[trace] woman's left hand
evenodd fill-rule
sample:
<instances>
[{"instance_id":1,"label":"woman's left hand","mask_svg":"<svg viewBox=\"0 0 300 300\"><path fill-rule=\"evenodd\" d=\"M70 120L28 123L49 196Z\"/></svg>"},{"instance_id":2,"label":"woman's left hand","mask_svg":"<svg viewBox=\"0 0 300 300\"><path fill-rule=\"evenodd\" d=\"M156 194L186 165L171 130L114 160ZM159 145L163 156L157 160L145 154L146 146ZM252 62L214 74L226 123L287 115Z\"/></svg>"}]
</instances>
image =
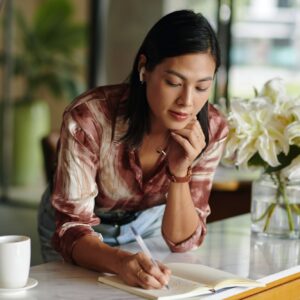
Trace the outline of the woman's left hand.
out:
<instances>
[{"instance_id":1,"label":"woman's left hand","mask_svg":"<svg viewBox=\"0 0 300 300\"><path fill-rule=\"evenodd\" d=\"M195 159L201 152L205 146L205 137L199 122L195 117L185 128L175 131L171 131L171 135L172 139L169 148L167 156L168 156L168 164L170 172L174 175L180 177L186 176L188 168L190 167L192 163Z\"/></svg>"}]
</instances>

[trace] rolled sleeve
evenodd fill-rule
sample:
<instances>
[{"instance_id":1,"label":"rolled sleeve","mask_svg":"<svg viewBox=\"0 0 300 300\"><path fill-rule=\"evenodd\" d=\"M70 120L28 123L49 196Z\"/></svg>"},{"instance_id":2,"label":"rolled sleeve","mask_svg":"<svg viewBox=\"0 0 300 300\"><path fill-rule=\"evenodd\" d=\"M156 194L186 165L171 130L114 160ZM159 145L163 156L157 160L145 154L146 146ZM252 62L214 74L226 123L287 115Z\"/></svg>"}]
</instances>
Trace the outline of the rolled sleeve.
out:
<instances>
[{"instance_id":1,"label":"rolled sleeve","mask_svg":"<svg viewBox=\"0 0 300 300\"><path fill-rule=\"evenodd\" d=\"M72 263L73 263L72 254L73 249L77 242L80 238L86 235L97 235L101 241L102 240L103 240L101 235L96 234L92 229L90 226L85 226L81 224L77 224L77 225L73 227L69 227L68 229L63 235L59 236L59 234L55 234L52 240L54 245L56 246L56 250L61 253L65 261Z\"/></svg>"},{"instance_id":2,"label":"rolled sleeve","mask_svg":"<svg viewBox=\"0 0 300 300\"><path fill-rule=\"evenodd\" d=\"M209 116L210 120L210 141L208 146L201 156L195 160L192 166L192 176L189 184L192 199L199 217L199 223L194 233L187 239L177 244L175 244L167 239L162 231L162 234L171 251L174 252L184 252L198 248L202 243L207 232L206 220L211 211L210 212L210 207L208 202L212 186L214 174L222 156L228 132L227 122L213 106L210 106Z\"/></svg>"},{"instance_id":3,"label":"rolled sleeve","mask_svg":"<svg viewBox=\"0 0 300 300\"><path fill-rule=\"evenodd\" d=\"M187 239L181 242L176 244L171 241L164 235L163 230L162 233L163 237L168 246L172 252L185 252L191 250L197 249L201 244L205 236L206 232L206 226L203 222L202 224L202 219L203 218L199 217L199 223L194 233Z\"/></svg>"}]
</instances>

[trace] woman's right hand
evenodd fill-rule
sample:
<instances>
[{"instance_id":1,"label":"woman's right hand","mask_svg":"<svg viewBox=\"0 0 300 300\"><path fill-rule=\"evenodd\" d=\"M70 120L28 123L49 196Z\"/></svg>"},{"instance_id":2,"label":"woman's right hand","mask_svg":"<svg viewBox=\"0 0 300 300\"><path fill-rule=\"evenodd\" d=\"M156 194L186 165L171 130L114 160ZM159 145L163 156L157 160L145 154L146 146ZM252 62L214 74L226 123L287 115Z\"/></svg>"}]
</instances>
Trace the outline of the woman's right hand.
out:
<instances>
[{"instance_id":1,"label":"woman's right hand","mask_svg":"<svg viewBox=\"0 0 300 300\"><path fill-rule=\"evenodd\" d=\"M138 253L121 258L121 262L119 266L118 274L125 283L132 286L137 286L141 287L145 289L159 289L163 287L168 283L171 272L166 266L159 262L158 261L156 266L147 255L139 251Z\"/></svg>"}]
</instances>

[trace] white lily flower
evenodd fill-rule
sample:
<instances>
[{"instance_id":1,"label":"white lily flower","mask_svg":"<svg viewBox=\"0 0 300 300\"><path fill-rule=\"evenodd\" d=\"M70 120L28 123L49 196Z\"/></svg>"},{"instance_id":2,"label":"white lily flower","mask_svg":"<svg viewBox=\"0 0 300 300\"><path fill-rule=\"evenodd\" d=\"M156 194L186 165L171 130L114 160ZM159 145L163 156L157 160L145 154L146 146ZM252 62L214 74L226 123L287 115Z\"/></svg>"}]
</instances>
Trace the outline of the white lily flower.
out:
<instances>
[{"instance_id":1,"label":"white lily flower","mask_svg":"<svg viewBox=\"0 0 300 300\"><path fill-rule=\"evenodd\" d=\"M259 93L259 95L264 97L268 97L274 105L275 103L287 101L289 98L287 94L285 86L283 80L280 78L273 78L265 83L262 89L261 93Z\"/></svg>"},{"instance_id":2,"label":"white lily flower","mask_svg":"<svg viewBox=\"0 0 300 300\"><path fill-rule=\"evenodd\" d=\"M235 156L234 154L237 150L239 144L239 140L235 133L235 130L231 130L228 135L226 148L225 148L224 152L224 156L231 161Z\"/></svg>"},{"instance_id":3,"label":"white lily flower","mask_svg":"<svg viewBox=\"0 0 300 300\"><path fill-rule=\"evenodd\" d=\"M257 151L256 147L255 149L255 144L251 138L248 138L248 139L241 143L240 143L238 152L237 153L236 164L239 165L246 164L249 160Z\"/></svg>"},{"instance_id":4,"label":"white lily flower","mask_svg":"<svg viewBox=\"0 0 300 300\"><path fill-rule=\"evenodd\" d=\"M291 111L289 111L292 116L298 121L300 121L300 105L295 105L297 106L293 106L288 109Z\"/></svg>"},{"instance_id":5,"label":"white lily flower","mask_svg":"<svg viewBox=\"0 0 300 300\"><path fill-rule=\"evenodd\" d=\"M295 121L286 127L285 134L288 140L289 144L294 145L296 145L300 147L300 121Z\"/></svg>"},{"instance_id":6,"label":"white lily flower","mask_svg":"<svg viewBox=\"0 0 300 300\"><path fill-rule=\"evenodd\" d=\"M249 167L249 161L257 152L268 166L276 167L280 165L278 158L279 154L289 155L290 145L297 145L300 149L300 97L293 99L288 96L283 81L278 78L274 78L266 83L256 97L249 99L234 99L231 103L231 110L228 117L229 133L225 148L223 161L243 167Z\"/></svg>"},{"instance_id":7,"label":"white lily flower","mask_svg":"<svg viewBox=\"0 0 300 300\"><path fill-rule=\"evenodd\" d=\"M291 164L281 170L281 175L289 180L300 180L300 156L297 156L296 158L292 160Z\"/></svg>"},{"instance_id":8,"label":"white lily flower","mask_svg":"<svg viewBox=\"0 0 300 300\"><path fill-rule=\"evenodd\" d=\"M265 160L270 166L275 167L279 165L280 164L277 158L276 146L273 140L267 135L262 135L260 136L259 136L256 144L257 148L258 151L263 160Z\"/></svg>"}]
</instances>

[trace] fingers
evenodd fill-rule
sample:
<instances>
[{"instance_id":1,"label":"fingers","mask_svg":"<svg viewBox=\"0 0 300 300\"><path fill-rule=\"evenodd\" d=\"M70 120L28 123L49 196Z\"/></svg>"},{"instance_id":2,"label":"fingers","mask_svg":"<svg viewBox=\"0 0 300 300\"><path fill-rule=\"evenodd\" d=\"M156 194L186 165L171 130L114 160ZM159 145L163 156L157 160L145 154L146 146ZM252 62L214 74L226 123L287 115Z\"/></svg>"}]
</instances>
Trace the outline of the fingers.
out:
<instances>
[{"instance_id":1,"label":"fingers","mask_svg":"<svg viewBox=\"0 0 300 300\"><path fill-rule=\"evenodd\" d=\"M155 262L158 264L158 265L160 269L163 273L169 277L171 274L171 270L166 266L160 262L158 261Z\"/></svg>"},{"instance_id":2,"label":"fingers","mask_svg":"<svg viewBox=\"0 0 300 300\"><path fill-rule=\"evenodd\" d=\"M157 263L157 265L152 262L150 258L143 253L138 253L137 255L136 253L141 269L137 271L137 276L139 283L139 285L143 287L144 288L157 288L155 289L161 288L167 284L169 279L170 274L169 273L168 268Z\"/></svg>"},{"instance_id":3,"label":"fingers","mask_svg":"<svg viewBox=\"0 0 300 300\"><path fill-rule=\"evenodd\" d=\"M185 153L190 154L195 152L195 148L194 150L193 146L187 138L183 137L179 134L174 132L171 132L172 138L184 149Z\"/></svg>"},{"instance_id":4,"label":"fingers","mask_svg":"<svg viewBox=\"0 0 300 300\"><path fill-rule=\"evenodd\" d=\"M205 137L201 128L200 124L197 119L194 119L183 129L171 132L172 135L179 144L183 147L184 147L185 151L192 151L192 149L193 148L199 153L205 146ZM188 143L185 142L184 139L188 141ZM191 147L187 144L191 144L192 148Z\"/></svg>"},{"instance_id":5,"label":"fingers","mask_svg":"<svg viewBox=\"0 0 300 300\"><path fill-rule=\"evenodd\" d=\"M159 289L163 287L165 285L163 284L162 284L154 277L145 271L141 268L138 272L137 275L138 285L144 288L145 289Z\"/></svg>"},{"instance_id":6,"label":"fingers","mask_svg":"<svg viewBox=\"0 0 300 300\"><path fill-rule=\"evenodd\" d=\"M182 130L182 133L187 135L187 137L191 137L192 140L194 138L197 142L197 140L200 141L202 140L205 141L205 137L200 124L198 120L196 119L194 120L188 124L188 126ZM180 131L177 133L181 133Z\"/></svg>"}]
</instances>

